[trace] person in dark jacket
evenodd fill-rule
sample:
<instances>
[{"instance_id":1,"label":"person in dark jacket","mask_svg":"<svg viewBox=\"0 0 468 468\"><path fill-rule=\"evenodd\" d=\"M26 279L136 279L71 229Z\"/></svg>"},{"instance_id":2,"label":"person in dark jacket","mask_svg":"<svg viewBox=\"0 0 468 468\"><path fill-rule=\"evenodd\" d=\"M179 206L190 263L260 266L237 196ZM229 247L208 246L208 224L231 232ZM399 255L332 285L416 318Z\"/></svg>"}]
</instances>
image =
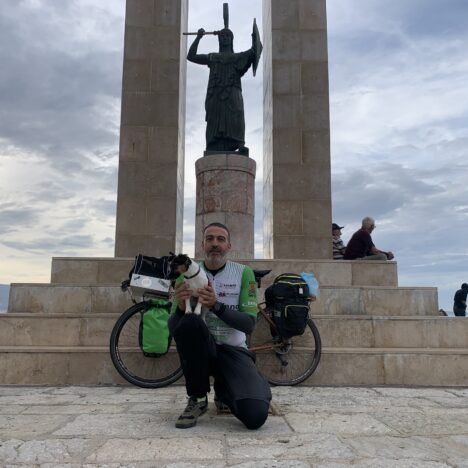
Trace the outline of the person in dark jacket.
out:
<instances>
[{"instance_id":1,"label":"person in dark jacket","mask_svg":"<svg viewBox=\"0 0 468 468\"><path fill-rule=\"evenodd\" d=\"M375 220L370 217L365 217L362 221L362 227L354 233L347 245L344 255L345 260L391 260L395 257L392 252L385 252L376 248L372 240L371 234L375 228Z\"/></svg>"},{"instance_id":2,"label":"person in dark jacket","mask_svg":"<svg viewBox=\"0 0 468 468\"><path fill-rule=\"evenodd\" d=\"M454 298L454 302L453 311L456 316L466 316L467 301L468 289L468 283L463 283L460 289L455 293Z\"/></svg>"}]
</instances>

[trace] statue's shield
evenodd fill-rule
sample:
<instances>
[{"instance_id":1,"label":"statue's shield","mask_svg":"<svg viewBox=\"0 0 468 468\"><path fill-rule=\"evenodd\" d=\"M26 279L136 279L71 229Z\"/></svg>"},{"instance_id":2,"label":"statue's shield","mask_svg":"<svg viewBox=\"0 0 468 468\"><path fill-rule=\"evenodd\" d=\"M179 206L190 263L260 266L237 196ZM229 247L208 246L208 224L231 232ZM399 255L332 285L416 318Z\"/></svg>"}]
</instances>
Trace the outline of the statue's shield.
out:
<instances>
[{"instance_id":1,"label":"statue's shield","mask_svg":"<svg viewBox=\"0 0 468 468\"><path fill-rule=\"evenodd\" d=\"M254 59L252 70L253 70L253 74L255 77L257 68L263 48L260 38L260 36L256 21L254 18L252 37L252 48L255 54Z\"/></svg>"}]
</instances>

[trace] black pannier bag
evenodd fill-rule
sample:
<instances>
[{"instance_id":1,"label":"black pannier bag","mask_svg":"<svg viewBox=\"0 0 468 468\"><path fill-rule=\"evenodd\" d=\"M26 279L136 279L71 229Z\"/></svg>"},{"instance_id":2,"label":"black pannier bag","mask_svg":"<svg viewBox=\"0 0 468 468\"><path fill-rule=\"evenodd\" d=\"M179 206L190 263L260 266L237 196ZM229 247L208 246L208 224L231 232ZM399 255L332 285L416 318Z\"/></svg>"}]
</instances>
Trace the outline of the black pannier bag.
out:
<instances>
[{"instance_id":1,"label":"black pannier bag","mask_svg":"<svg viewBox=\"0 0 468 468\"><path fill-rule=\"evenodd\" d=\"M138 274L145 276L154 277L164 279L172 279L171 271L171 267L170 263L174 256L152 257L140 254L135 257L135 262L133 267L129 274L129 279L133 273Z\"/></svg>"},{"instance_id":2,"label":"black pannier bag","mask_svg":"<svg viewBox=\"0 0 468 468\"><path fill-rule=\"evenodd\" d=\"M122 283L122 290L126 290L128 286L132 286L136 292L150 291L164 297L169 297L169 291L171 284L179 275L176 271L173 271L171 263L175 256L171 253L169 256L157 257L151 257L140 254L135 257L135 262L129 273L129 279Z\"/></svg>"},{"instance_id":3,"label":"black pannier bag","mask_svg":"<svg viewBox=\"0 0 468 468\"><path fill-rule=\"evenodd\" d=\"M291 273L284 273L275 278L274 283L265 290L265 299L267 308L272 311L273 318L280 336L287 338L303 334L307 325L307 321L309 312L309 288L307 284L300 275Z\"/></svg>"}]
</instances>

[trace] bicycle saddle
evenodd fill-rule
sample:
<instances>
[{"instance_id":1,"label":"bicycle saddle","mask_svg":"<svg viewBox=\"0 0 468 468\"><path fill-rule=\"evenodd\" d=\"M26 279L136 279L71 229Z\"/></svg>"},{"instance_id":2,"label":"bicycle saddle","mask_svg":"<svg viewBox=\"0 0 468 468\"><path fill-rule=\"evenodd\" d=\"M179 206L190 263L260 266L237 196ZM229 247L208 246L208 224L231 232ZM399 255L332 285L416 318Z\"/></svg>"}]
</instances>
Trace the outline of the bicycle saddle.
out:
<instances>
[{"instance_id":1,"label":"bicycle saddle","mask_svg":"<svg viewBox=\"0 0 468 468\"><path fill-rule=\"evenodd\" d=\"M262 278L271 272L273 270L269 269L271 270L253 270L254 274L258 287L260 287L261 283L261 278Z\"/></svg>"}]
</instances>

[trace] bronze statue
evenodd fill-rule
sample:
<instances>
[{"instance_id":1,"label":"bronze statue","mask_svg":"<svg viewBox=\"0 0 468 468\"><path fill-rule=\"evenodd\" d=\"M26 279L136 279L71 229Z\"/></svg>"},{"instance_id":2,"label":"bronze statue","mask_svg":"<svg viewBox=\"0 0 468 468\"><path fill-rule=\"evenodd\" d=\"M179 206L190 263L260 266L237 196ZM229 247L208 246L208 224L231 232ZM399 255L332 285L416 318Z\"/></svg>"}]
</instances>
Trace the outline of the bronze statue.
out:
<instances>
[{"instance_id":1,"label":"bronze statue","mask_svg":"<svg viewBox=\"0 0 468 468\"><path fill-rule=\"evenodd\" d=\"M252 35L252 46L249 50L234 54L233 45L233 34L229 27L228 6L226 2L223 6L224 29L207 33L203 28L199 29L187 55L187 59L192 62L209 66L210 72L205 103L206 117L206 149L205 154L225 152L238 152L238 154L248 155L248 149L245 145L245 129L244 108L241 83L241 78L252 65L254 77L257 68L262 49L259 33L255 20ZM197 54L198 45L202 37L207 34L213 34L218 36L219 46L219 53Z\"/></svg>"}]
</instances>

